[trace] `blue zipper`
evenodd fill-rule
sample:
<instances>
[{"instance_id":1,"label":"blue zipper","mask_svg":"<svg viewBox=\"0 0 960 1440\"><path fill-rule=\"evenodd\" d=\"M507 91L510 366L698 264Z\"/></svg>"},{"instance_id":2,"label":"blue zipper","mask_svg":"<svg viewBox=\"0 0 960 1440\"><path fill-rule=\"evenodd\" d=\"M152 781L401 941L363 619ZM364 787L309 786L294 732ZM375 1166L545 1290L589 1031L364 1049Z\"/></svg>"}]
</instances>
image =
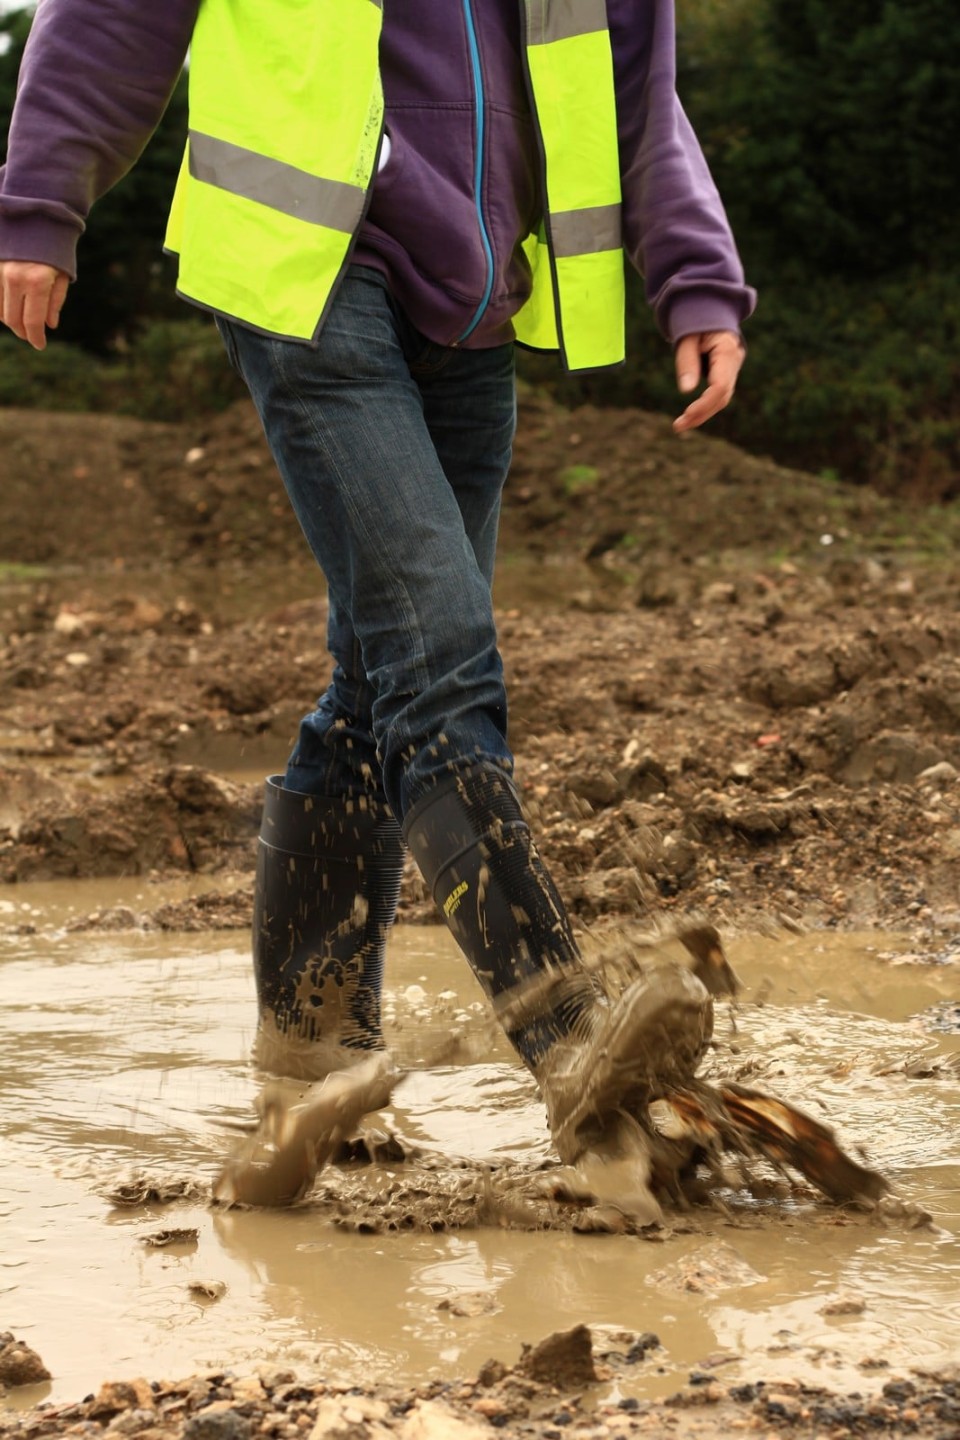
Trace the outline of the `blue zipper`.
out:
<instances>
[{"instance_id":1,"label":"blue zipper","mask_svg":"<svg viewBox=\"0 0 960 1440\"><path fill-rule=\"evenodd\" d=\"M463 0L463 6L475 95L476 135L476 149L474 179L475 203L480 235L487 266L487 278L483 296L467 328L454 343L460 344L471 335L479 323L488 305L492 292L494 280L493 253L484 216L481 198L484 162L484 144L485 110L482 73L471 0Z\"/></svg>"}]
</instances>

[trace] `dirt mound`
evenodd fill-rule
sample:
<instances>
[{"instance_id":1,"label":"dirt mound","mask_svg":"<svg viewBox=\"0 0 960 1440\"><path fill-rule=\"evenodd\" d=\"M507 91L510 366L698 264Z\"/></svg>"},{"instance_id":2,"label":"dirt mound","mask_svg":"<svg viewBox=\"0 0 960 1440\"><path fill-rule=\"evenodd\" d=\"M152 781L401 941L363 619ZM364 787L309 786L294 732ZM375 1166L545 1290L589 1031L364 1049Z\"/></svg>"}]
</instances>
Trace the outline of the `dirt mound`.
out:
<instances>
[{"instance_id":1,"label":"dirt mound","mask_svg":"<svg viewBox=\"0 0 960 1440\"><path fill-rule=\"evenodd\" d=\"M818 553L832 584L845 572L852 583L871 577L877 586L902 552L930 544L943 556L960 529L960 515L932 507L901 505L872 491L793 471L701 434L675 438L666 418L636 410L615 411L586 405L569 412L527 387L521 391L520 421L504 506L502 551L522 550L547 558L562 550L585 560L637 564L650 589L645 600L656 605L689 592L682 573L670 579L660 571L741 550L763 557ZM251 404L243 401L205 422L167 425L121 417L6 410L0 417L0 563L89 566L91 562L142 563L304 558L304 546ZM865 551L875 562L863 570Z\"/></svg>"},{"instance_id":2,"label":"dirt mound","mask_svg":"<svg viewBox=\"0 0 960 1440\"><path fill-rule=\"evenodd\" d=\"M721 923L954 925L958 915L960 723L960 578L946 561L960 514L919 509L776 466L701 435L679 442L661 417L585 407L571 414L526 391L505 508L497 596L519 778L564 894L581 920L706 907ZM253 778L281 767L299 719L328 679L323 589L287 506L251 407L243 402L203 426L164 426L102 416L50 416L10 411L0 418L0 745L0 880L192 870L250 877L259 803ZM432 910L412 872L405 883L404 913L426 919ZM211 923L236 920L234 902L209 907Z\"/></svg>"}]
</instances>

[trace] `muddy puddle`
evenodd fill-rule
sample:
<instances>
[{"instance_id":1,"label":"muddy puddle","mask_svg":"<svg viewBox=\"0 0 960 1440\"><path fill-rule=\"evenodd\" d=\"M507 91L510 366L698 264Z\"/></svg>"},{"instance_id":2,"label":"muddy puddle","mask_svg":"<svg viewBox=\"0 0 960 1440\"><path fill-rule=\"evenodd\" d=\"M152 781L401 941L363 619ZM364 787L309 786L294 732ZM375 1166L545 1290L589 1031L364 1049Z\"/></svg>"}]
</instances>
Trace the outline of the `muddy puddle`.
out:
<instances>
[{"instance_id":1,"label":"muddy puddle","mask_svg":"<svg viewBox=\"0 0 960 1440\"><path fill-rule=\"evenodd\" d=\"M15 1404L81 1398L107 1378L179 1376L209 1367L249 1368L251 1359L284 1364L306 1377L409 1381L475 1372L490 1356L515 1361L521 1345L576 1323L658 1335L661 1346L609 1382L620 1396L670 1394L694 1370L717 1371L723 1379L789 1378L867 1392L912 1366L955 1361L960 1327L960 1070L960 1037L949 1028L960 994L957 966L919 964L897 935L821 935L729 939L729 954L746 987L737 1013L718 1007L719 1063L809 1109L887 1174L899 1195L928 1209L934 1224L925 1228L838 1210L802 1191L761 1200L730 1192L726 1210L673 1215L655 1239L505 1228L501 1221L437 1232L357 1233L311 1202L285 1212L215 1211L206 1204L205 1191L251 1113L258 1081L247 1060L252 1038L253 988L244 935L71 934L56 926L101 902L98 886L17 886L15 904L45 920L34 935L0 935L0 1324L37 1349L55 1378L17 1392ZM445 931L401 926L391 939L387 1025L397 1052L411 1070L382 1121L425 1156L415 1179L422 1197L511 1164L533 1171L551 1155L535 1090L502 1042L490 1042L478 992ZM142 1201L142 1187L187 1191L169 1202L118 1203L122 1178L135 1178L124 1198ZM136 903L142 880L122 896L110 881L110 903Z\"/></svg>"}]
</instances>

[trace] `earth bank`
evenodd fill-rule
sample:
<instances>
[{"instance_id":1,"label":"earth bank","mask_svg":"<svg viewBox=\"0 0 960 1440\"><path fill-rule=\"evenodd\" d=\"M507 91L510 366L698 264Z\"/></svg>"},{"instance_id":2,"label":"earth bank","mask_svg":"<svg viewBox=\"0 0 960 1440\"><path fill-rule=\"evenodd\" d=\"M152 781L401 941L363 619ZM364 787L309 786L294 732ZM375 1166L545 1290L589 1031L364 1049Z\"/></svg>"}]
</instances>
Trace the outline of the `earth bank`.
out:
<instances>
[{"instance_id":1,"label":"earth bank","mask_svg":"<svg viewBox=\"0 0 960 1440\"><path fill-rule=\"evenodd\" d=\"M638 412L562 411L536 395L525 397L513 475L506 496L497 603L519 777L543 848L575 917L585 925L624 915L652 920L703 908L721 925L881 926L908 931L926 951L952 945L958 912L960 717L959 588L951 556L960 510L914 507L775 466L700 435L678 443L664 420ZM326 683L325 600L249 407L241 404L198 431L98 416L47 416L11 411L0 418L0 614L0 882L182 871L210 875L212 895L230 878L231 901L207 900L201 914L133 916L134 923L237 924L248 901L263 774L282 767L298 719ZM412 871L405 886L404 915L433 918Z\"/></svg>"}]
</instances>

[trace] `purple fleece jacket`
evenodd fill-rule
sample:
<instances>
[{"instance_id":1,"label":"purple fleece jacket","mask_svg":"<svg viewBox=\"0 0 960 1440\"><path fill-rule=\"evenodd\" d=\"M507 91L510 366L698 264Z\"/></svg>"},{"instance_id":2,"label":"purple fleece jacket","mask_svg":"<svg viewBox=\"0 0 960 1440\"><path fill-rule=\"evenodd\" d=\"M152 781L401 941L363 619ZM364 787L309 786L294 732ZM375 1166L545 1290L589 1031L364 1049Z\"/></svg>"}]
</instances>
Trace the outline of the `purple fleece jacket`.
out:
<instances>
[{"instance_id":1,"label":"purple fleece jacket","mask_svg":"<svg viewBox=\"0 0 960 1440\"><path fill-rule=\"evenodd\" d=\"M481 192L476 194L477 102L465 0L385 0L381 60L391 149L357 240L353 259L381 270L417 328L438 342L485 346L512 339L511 318L530 290L519 244L541 215L539 165L521 59L520 0L473 0L472 11L482 75L483 127ZM76 276L76 244L92 204L133 166L163 113L187 51L200 0L41 0L24 58L5 165L0 170L0 259L43 261ZM717 329L737 330L754 305L713 179L676 95L673 0L606 0L615 66L626 253L645 278L647 298L666 339Z\"/></svg>"}]
</instances>

